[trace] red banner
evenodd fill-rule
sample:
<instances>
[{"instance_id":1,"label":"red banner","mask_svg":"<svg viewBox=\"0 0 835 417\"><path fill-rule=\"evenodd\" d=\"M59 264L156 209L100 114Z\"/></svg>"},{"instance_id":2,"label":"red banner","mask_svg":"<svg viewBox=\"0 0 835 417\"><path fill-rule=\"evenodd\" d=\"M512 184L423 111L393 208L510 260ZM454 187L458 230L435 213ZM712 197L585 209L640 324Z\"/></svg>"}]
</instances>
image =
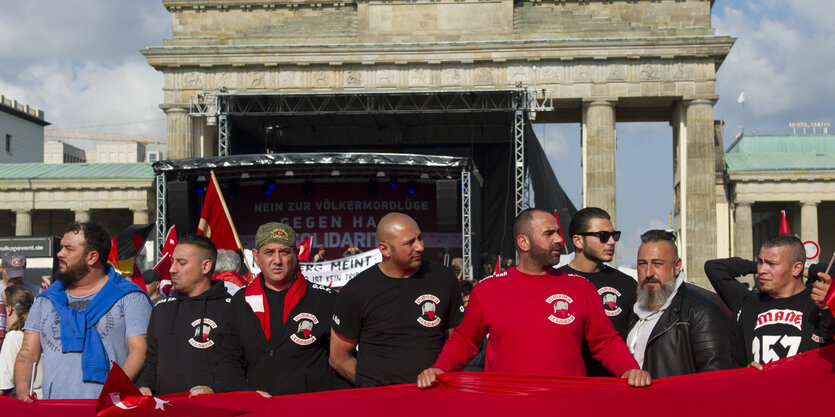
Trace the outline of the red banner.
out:
<instances>
[{"instance_id":1,"label":"red banner","mask_svg":"<svg viewBox=\"0 0 835 417\"><path fill-rule=\"evenodd\" d=\"M761 372L750 368L720 371L660 379L647 388L631 388L620 378L551 377L493 373L450 373L441 375L441 384L434 389L418 390L413 384L276 397L268 400L253 392L226 393L198 397L188 401L196 405L218 409L248 411L245 416L274 416L331 415L371 417L383 416L424 417L435 414L477 416L591 416L608 415L644 417L653 416L701 417L714 415L751 416L799 416L828 415L831 406L827 405L826 395L835 385L835 345L765 365ZM28 404L6 397L0 397L0 407L6 415L44 417L93 417L96 413L96 400L51 400ZM167 401L185 400L187 393L159 397ZM822 393L822 399L814 398L813 393Z\"/></svg>"}]
</instances>

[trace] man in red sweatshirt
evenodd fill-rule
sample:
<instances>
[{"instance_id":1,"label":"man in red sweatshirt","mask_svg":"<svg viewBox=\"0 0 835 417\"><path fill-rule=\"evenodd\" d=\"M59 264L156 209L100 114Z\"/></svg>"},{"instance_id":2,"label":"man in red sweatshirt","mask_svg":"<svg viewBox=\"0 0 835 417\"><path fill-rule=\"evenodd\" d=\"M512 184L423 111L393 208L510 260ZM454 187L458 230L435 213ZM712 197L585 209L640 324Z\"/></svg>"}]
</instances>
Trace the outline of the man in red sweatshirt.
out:
<instances>
[{"instance_id":1,"label":"man in red sweatshirt","mask_svg":"<svg viewBox=\"0 0 835 417\"><path fill-rule=\"evenodd\" d=\"M479 344L489 332L487 345L485 371L572 376L585 376L585 367L581 354L581 341L586 340L593 356L611 373L626 379L629 385L638 387L650 385L651 380L649 373L642 371L606 315L595 287L590 282L579 276L567 274L552 268L558 263L562 240L559 235L559 228L553 215L541 209L528 209L519 214L514 224L513 233L519 258L519 264L476 285L471 294L463 320L456 328L432 367L423 371L418 377L417 384L419 388L427 388L438 384L437 376L443 372L461 370L468 360L477 353Z\"/></svg>"}]
</instances>

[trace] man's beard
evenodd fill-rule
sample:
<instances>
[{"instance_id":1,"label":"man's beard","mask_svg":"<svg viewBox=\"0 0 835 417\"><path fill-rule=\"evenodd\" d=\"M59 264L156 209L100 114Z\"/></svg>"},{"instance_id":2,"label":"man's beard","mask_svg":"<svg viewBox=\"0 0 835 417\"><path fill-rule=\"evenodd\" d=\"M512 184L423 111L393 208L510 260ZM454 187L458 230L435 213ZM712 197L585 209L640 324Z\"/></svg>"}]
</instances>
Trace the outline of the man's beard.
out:
<instances>
[{"instance_id":1,"label":"man's beard","mask_svg":"<svg viewBox=\"0 0 835 417\"><path fill-rule=\"evenodd\" d=\"M80 280L88 274L90 270L88 266L84 262L80 261L75 264L71 265L67 264L65 271L60 271L60 270L56 272L55 278L65 284L65 286L69 286L71 284Z\"/></svg>"},{"instance_id":2,"label":"man's beard","mask_svg":"<svg viewBox=\"0 0 835 417\"><path fill-rule=\"evenodd\" d=\"M551 267L559 263L559 254L554 255L550 251L559 250L561 245L557 244L553 244L547 249L541 247L536 245L532 245L530 249L529 254L530 258L541 265Z\"/></svg>"},{"instance_id":3,"label":"man's beard","mask_svg":"<svg viewBox=\"0 0 835 417\"><path fill-rule=\"evenodd\" d=\"M651 311L657 310L663 306L676 288L676 279L666 283L661 283L661 281L656 278L650 278L638 283L637 290L637 302L644 308ZM642 283L653 282L661 284L658 289L648 289Z\"/></svg>"}]
</instances>

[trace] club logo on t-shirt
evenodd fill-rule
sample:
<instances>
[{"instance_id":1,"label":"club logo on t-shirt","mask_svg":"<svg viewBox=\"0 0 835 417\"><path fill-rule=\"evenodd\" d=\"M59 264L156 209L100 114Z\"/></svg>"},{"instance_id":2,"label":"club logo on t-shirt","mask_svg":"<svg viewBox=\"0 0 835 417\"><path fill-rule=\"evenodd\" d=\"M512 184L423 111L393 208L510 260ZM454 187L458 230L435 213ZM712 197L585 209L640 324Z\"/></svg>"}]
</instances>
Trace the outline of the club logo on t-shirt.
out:
<instances>
[{"instance_id":1,"label":"club logo on t-shirt","mask_svg":"<svg viewBox=\"0 0 835 417\"><path fill-rule=\"evenodd\" d=\"M607 316L616 316L623 312L621 308L617 306L618 297L622 295L617 289L607 286L599 288L598 292L602 299L604 310Z\"/></svg>"},{"instance_id":2,"label":"club logo on t-shirt","mask_svg":"<svg viewBox=\"0 0 835 417\"><path fill-rule=\"evenodd\" d=\"M430 294L426 294L418 297L414 302L421 307L421 316L416 320L422 325L428 327L436 327L440 322L440 318L436 312L437 306L440 302L439 298Z\"/></svg>"},{"instance_id":3,"label":"club logo on t-shirt","mask_svg":"<svg viewBox=\"0 0 835 417\"><path fill-rule=\"evenodd\" d=\"M803 313L799 311L786 309L771 309L758 315L756 324L754 330L758 329L763 326L777 324L783 324L790 325L800 330L802 325Z\"/></svg>"},{"instance_id":4,"label":"club logo on t-shirt","mask_svg":"<svg viewBox=\"0 0 835 417\"><path fill-rule=\"evenodd\" d=\"M554 294L547 298L545 301L553 306L553 313L547 318L555 324L566 325L571 323L576 319L569 311L569 306L573 301L569 296L562 294Z\"/></svg>"},{"instance_id":5,"label":"club logo on t-shirt","mask_svg":"<svg viewBox=\"0 0 835 417\"><path fill-rule=\"evenodd\" d=\"M314 325L319 323L318 319L315 315L308 313L300 313L293 318L294 321L298 323L296 332L290 337L293 342L303 346L308 345L316 341L318 339L313 334L313 329Z\"/></svg>"},{"instance_id":6,"label":"club logo on t-shirt","mask_svg":"<svg viewBox=\"0 0 835 417\"><path fill-rule=\"evenodd\" d=\"M196 348L203 349L213 346L216 343L209 337L212 330L217 328L217 324L212 320L208 318L194 320L190 325L195 328L195 331L193 337L189 339L189 343Z\"/></svg>"}]
</instances>

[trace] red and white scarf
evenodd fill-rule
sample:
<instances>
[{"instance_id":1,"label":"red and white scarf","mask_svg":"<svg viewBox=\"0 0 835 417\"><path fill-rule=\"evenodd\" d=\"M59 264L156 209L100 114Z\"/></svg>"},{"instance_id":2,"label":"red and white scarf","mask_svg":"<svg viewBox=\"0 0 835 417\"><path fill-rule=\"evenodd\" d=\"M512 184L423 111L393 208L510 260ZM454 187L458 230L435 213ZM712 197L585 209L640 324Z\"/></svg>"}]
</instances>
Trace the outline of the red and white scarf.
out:
<instances>
[{"instance_id":1,"label":"red and white scarf","mask_svg":"<svg viewBox=\"0 0 835 417\"><path fill-rule=\"evenodd\" d=\"M245 300L252 310L258 319L264 332L266 338L269 342L270 336L270 317L269 306L263 286L261 276L259 276L259 279L255 280L245 288ZM288 289L284 299L283 320L285 324L291 311L301 300L305 296L306 290L305 278L299 270L297 270L297 277Z\"/></svg>"}]
</instances>

